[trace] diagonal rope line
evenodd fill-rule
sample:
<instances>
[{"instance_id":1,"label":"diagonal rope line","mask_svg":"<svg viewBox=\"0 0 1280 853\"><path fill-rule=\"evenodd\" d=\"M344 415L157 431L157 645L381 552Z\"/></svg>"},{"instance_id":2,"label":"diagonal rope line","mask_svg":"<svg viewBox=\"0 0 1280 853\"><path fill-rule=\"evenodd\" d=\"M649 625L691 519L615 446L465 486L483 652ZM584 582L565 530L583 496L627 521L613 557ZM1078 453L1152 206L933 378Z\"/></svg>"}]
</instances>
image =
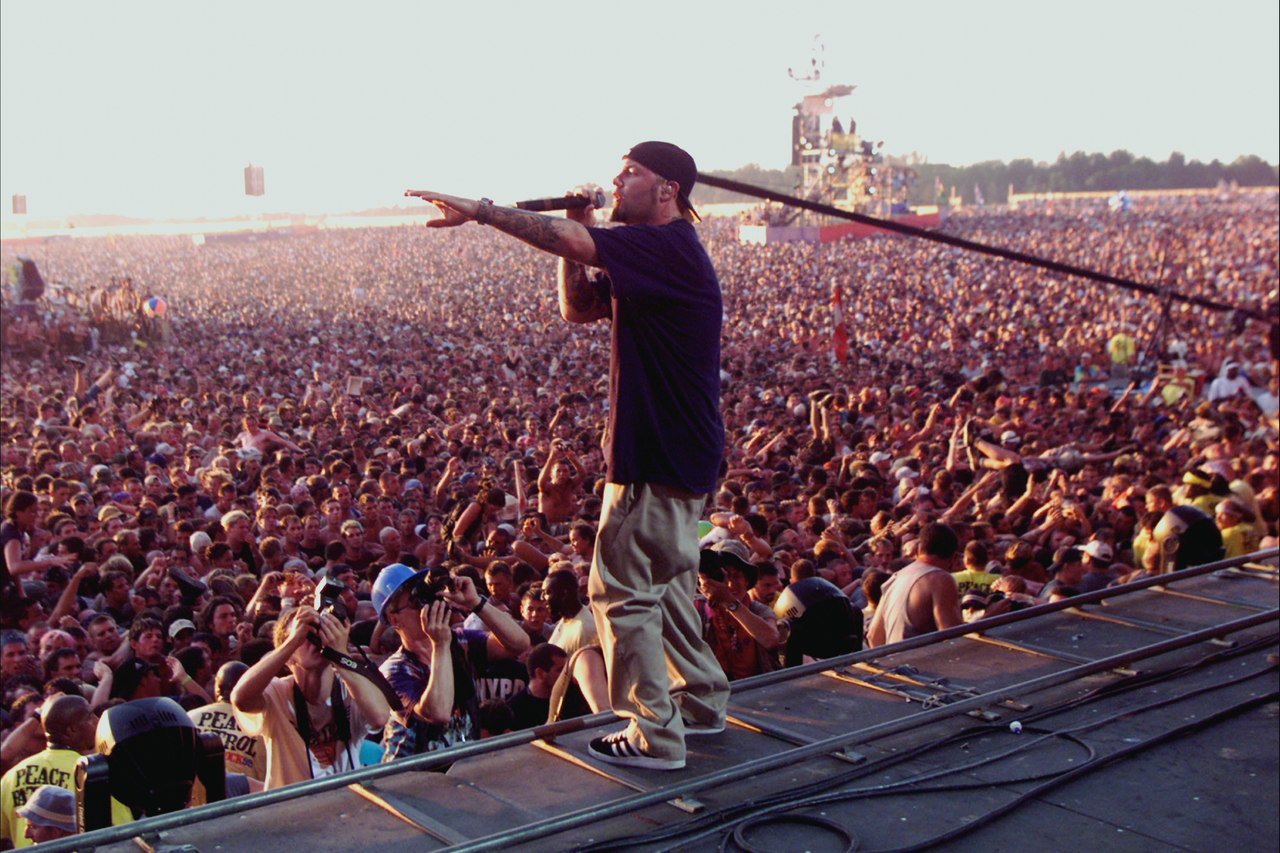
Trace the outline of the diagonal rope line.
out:
<instances>
[{"instance_id":1,"label":"diagonal rope line","mask_svg":"<svg viewBox=\"0 0 1280 853\"><path fill-rule=\"evenodd\" d=\"M988 245L894 221L843 210L827 205L788 195L779 191L743 183L698 172L698 182L712 187L767 200L825 215L852 221L877 228L1006 259L1068 275L1076 276L1217 311L1236 311L1258 320L1269 322L1273 320L1262 311L1193 295L1179 293L1173 290L1139 282L1003 248Z\"/></svg>"}]
</instances>

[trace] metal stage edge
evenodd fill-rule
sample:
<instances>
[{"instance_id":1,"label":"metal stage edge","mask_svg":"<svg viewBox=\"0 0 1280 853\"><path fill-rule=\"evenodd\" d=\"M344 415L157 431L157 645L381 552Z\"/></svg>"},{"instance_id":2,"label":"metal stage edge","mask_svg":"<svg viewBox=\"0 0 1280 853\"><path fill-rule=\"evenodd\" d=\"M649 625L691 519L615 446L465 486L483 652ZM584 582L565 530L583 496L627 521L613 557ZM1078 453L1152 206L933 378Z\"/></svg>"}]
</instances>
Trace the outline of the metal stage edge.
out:
<instances>
[{"instance_id":1,"label":"metal stage edge","mask_svg":"<svg viewBox=\"0 0 1280 853\"><path fill-rule=\"evenodd\" d=\"M726 733L689 739L689 765L682 771L638 771L600 764L585 757L585 741L616 724L614 714L599 714L48 843L41 850L253 851L266 849L418 851L712 850L1076 850L1083 845L1122 850L1280 850L1280 634L1275 549L1091 593L895 644L734 682Z\"/></svg>"}]
</instances>

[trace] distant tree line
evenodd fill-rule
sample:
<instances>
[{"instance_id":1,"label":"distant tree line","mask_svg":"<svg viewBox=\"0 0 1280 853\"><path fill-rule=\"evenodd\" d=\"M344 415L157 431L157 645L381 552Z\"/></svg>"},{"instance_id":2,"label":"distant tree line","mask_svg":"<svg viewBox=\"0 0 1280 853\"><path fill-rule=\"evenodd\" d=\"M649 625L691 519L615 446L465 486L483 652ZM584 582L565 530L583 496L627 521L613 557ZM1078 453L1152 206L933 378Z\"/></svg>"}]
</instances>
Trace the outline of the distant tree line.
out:
<instances>
[{"instance_id":1,"label":"distant tree line","mask_svg":"<svg viewBox=\"0 0 1280 853\"><path fill-rule=\"evenodd\" d=\"M1220 181L1235 182L1242 186L1274 186L1280 183L1277 167L1254 155L1243 155L1227 165L1216 159L1207 164L1197 160L1188 161L1181 152L1173 152L1165 162L1156 162L1146 157L1134 157L1129 151L1119 150L1108 155L1078 151L1070 155L1063 152L1053 164L1022 159L1009 162L986 161L963 167L923 163L914 167L919 173L912 199L915 204L935 204L936 179L941 178L945 196L949 196L953 185L967 203L975 202L974 187L980 187L985 203L1005 203L1011 184L1015 193L1214 188Z\"/></svg>"},{"instance_id":2,"label":"distant tree line","mask_svg":"<svg viewBox=\"0 0 1280 853\"><path fill-rule=\"evenodd\" d=\"M1007 163L995 159L961 167L923 162L919 155L888 158L893 166L913 168L918 175L909 201L918 205L934 204L950 195L952 186L968 205L975 202L975 187L980 187L986 204L1005 203L1011 184L1015 193L1214 188L1223 180L1245 187L1280 185L1280 169L1255 155L1243 155L1227 165L1216 159L1207 164L1197 160L1188 161L1182 153L1174 151L1166 161L1158 162L1120 150L1107 154L1078 151L1068 156L1064 151L1053 164L1020 158ZM733 171L714 171L710 174L793 194L799 182L799 169L771 170L752 164ZM704 186L695 188L694 203L708 204L752 201L747 197ZM936 194L939 178L944 189L941 195Z\"/></svg>"},{"instance_id":3,"label":"distant tree line","mask_svg":"<svg viewBox=\"0 0 1280 853\"><path fill-rule=\"evenodd\" d=\"M753 163L732 171L722 170L709 170L707 174L781 192L790 195L795 194L800 181L800 171L798 167L790 166L782 170L762 168L759 164ZM695 206L705 204L746 203L760 200L752 197L730 192L702 184L697 184L691 199Z\"/></svg>"}]
</instances>

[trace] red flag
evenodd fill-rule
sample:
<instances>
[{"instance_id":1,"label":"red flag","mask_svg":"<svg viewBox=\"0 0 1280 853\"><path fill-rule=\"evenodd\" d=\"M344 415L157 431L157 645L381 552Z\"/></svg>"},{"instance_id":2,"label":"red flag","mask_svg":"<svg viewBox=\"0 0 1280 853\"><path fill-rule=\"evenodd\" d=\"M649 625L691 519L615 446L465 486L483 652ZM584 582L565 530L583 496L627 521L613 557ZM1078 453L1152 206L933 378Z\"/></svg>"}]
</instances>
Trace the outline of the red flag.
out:
<instances>
[{"instance_id":1,"label":"red flag","mask_svg":"<svg viewBox=\"0 0 1280 853\"><path fill-rule=\"evenodd\" d=\"M841 289L839 283L833 283L832 288L831 308L833 325L833 346L836 359L842 363L847 362L848 350L848 337L843 316Z\"/></svg>"}]
</instances>

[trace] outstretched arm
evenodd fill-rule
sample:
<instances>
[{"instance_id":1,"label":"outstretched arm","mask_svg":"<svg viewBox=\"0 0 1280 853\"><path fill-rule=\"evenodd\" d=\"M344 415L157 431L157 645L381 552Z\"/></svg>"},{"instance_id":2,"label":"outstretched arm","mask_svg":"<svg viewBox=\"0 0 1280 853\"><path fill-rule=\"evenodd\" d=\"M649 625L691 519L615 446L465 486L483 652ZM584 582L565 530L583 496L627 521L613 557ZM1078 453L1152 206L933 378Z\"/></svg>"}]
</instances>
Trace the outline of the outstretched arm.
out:
<instances>
[{"instance_id":1,"label":"outstretched arm","mask_svg":"<svg viewBox=\"0 0 1280 853\"><path fill-rule=\"evenodd\" d=\"M443 218L427 222L427 227L453 227L472 221L491 226L537 248L578 264L597 265L598 259L594 242L584 225L569 218L553 217L516 209L496 206L489 203L426 191L408 190L405 195L421 198L432 203L444 214Z\"/></svg>"},{"instance_id":2,"label":"outstretched arm","mask_svg":"<svg viewBox=\"0 0 1280 853\"><path fill-rule=\"evenodd\" d=\"M444 214L443 218L427 222L427 227L453 227L472 220L491 226L546 252L559 256L558 291L561 316L566 320L575 323L587 323L611 317L612 308L605 283L589 279L585 267L599 264L594 241L586 228L593 222L593 209L570 211L565 218L547 216L516 209L495 206L490 203L422 191L409 190L405 194L429 200Z\"/></svg>"}]
</instances>

